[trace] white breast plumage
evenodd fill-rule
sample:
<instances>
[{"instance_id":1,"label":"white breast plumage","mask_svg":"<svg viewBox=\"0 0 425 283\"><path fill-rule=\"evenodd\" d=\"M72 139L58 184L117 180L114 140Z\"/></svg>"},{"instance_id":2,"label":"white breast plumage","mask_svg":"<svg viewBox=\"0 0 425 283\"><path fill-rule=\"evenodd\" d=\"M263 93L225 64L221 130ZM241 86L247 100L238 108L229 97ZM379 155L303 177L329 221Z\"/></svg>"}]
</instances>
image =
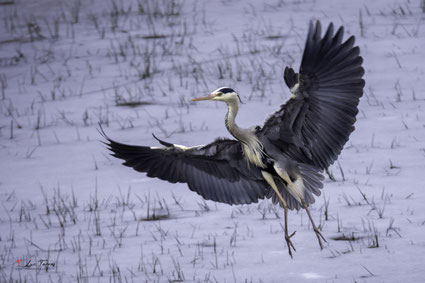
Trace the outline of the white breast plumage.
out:
<instances>
[{"instance_id":1,"label":"white breast plumage","mask_svg":"<svg viewBox=\"0 0 425 283\"><path fill-rule=\"evenodd\" d=\"M249 139L245 140L242 144L242 148L245 156L248 160L257 166L261 168L265 168L266 167L263 161L263 147L261 143L255 135L252 135Z\"/></svg>"}]
</instances>

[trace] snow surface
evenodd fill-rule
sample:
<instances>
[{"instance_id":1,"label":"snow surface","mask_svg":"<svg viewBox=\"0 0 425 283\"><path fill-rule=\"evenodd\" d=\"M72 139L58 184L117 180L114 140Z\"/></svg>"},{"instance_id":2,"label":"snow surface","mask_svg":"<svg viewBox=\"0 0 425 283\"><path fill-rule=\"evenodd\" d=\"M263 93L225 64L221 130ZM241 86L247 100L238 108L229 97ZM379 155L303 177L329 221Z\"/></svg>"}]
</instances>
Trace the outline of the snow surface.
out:
<instances>
[{"instance_id":1,"label":"snow surface","mask_svg":"<svg viewBox=\"0 0 425 283\"><path fill-rule=\"evenodd\" d=\"M218 1L114 0L110 1L2 0L0 4L0 197L0 282L9 282L346 282L425 282L425 112L425 14L424 1L341 1L331 0ZM120 161L109 156L96 129L100 120L109 136L124 143L157 145L151 134L178 144L191 145L208 143L219 136L229 136L224 126L225 105L218 103L191 103L190 98L205 94L221 86L230 86L238 91L244 101L237 121L244 127L259 124L290 96L281 76L286 65L298 68L309 21L317 19L325 26L330 22L345 26L346 36L355 35L364 60L366 86L354 132L339 159L330 169L337 181L326 180L322 195L312 207L312 213L327 240L326 248L321 251L304 211L290 211L289 227L296 249L293 260L289 257L282 230L283 211L266 200L250 206L231 206L205 201L182 184L172 184L147 177L121 165ZM36 264L29 268L22 265L29 262Z\"/></svg>"}]
</instances>

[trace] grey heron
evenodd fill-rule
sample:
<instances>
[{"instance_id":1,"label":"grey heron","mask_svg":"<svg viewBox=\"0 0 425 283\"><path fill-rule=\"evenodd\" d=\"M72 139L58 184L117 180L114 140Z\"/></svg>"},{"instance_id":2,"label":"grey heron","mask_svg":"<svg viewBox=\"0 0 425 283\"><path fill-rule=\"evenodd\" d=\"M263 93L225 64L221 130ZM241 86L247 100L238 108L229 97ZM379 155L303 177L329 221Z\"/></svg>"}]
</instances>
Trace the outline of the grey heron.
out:
<instances>
[{"instance_id":1,"label":"grey heron","mask_svg":"<svg viewBox=\"0 0 425 283\"><path fill-rule=\"evenodd\" d=\"M362 60L359 47L354 45L355 41L354 35L342 42L344 30L341 26L334 34L334 27L331 23L322 37L320 21L310 24L300 67L299 73L288 67L284 70L284 80L291 93L290 99L276 112L266 119L264 125L249 129L240 128L235 121L239 108L240 97L232 88L226 87L219 88L207 96L193 99L193 101L209 100L226 102L228 109L225 119L225 126L235 139L220 138L207 145L188 147L166 142L156 138L162 147L137 146L120 143L111 139L100 129L113 156L124 160L124 165L131 167L138 171L147 173L147 177L155 177L173 183L187 183L190 189L208 200L230 204L249 204L265 198L270 198L274 204L278 203L284 208L285 238L290 256L295 249L290 238L296 233L288 234L288 210L305 209L322 250L324 239L310 214L309 207L315 201L314 196L319 196L323 185L323 170L327 169L337 158L354 129L354 125L358 111L357 107L364 88Z\"/></svg>"}]
</instances>

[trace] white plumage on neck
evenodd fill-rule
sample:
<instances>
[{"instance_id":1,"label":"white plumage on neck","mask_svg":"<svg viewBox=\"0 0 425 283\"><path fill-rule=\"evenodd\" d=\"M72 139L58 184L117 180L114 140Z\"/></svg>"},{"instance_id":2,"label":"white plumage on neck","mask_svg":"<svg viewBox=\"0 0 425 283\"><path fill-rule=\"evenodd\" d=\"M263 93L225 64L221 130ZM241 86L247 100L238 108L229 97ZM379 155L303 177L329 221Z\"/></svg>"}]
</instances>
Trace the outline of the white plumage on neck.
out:
<instances>
[{"instance_id":1,"label":"white plumage on neck","mask_svg":"<svg viewBox=\"0 0 425 283\"><path fill-rule=\"evenodd\" d=\"M228 111L225 118L225 123L226 127L233 136L241 142L242 148L245 156L253 163L257 166L262 168L266 167L262 159L263 155L263 147L261 143L256 136L251 130L241 128L236 124L235 119L239 109L239 101L237 97L233 99L224 100L228 107Z\"/></svg>"}]
</instances>

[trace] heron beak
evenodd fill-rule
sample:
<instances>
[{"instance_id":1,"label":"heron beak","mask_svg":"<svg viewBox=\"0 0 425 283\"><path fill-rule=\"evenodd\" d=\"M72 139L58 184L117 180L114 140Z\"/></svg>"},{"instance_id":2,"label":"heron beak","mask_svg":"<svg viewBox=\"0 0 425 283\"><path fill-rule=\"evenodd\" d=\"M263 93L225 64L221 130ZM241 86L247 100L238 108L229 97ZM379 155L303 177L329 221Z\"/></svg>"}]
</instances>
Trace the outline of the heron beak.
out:
<instances>
[{"instance_id":1,"label":"heron beak","mask_svg":"<svg viewBox=\"0 0 425 283\"><path fill-rule=\"evenodd\" d=\"M202 97L192 99L191 101L195 101L210 100L212 99L216 96L213 94L209 94L209 95Z\"/></svg>"}]
</instances>

